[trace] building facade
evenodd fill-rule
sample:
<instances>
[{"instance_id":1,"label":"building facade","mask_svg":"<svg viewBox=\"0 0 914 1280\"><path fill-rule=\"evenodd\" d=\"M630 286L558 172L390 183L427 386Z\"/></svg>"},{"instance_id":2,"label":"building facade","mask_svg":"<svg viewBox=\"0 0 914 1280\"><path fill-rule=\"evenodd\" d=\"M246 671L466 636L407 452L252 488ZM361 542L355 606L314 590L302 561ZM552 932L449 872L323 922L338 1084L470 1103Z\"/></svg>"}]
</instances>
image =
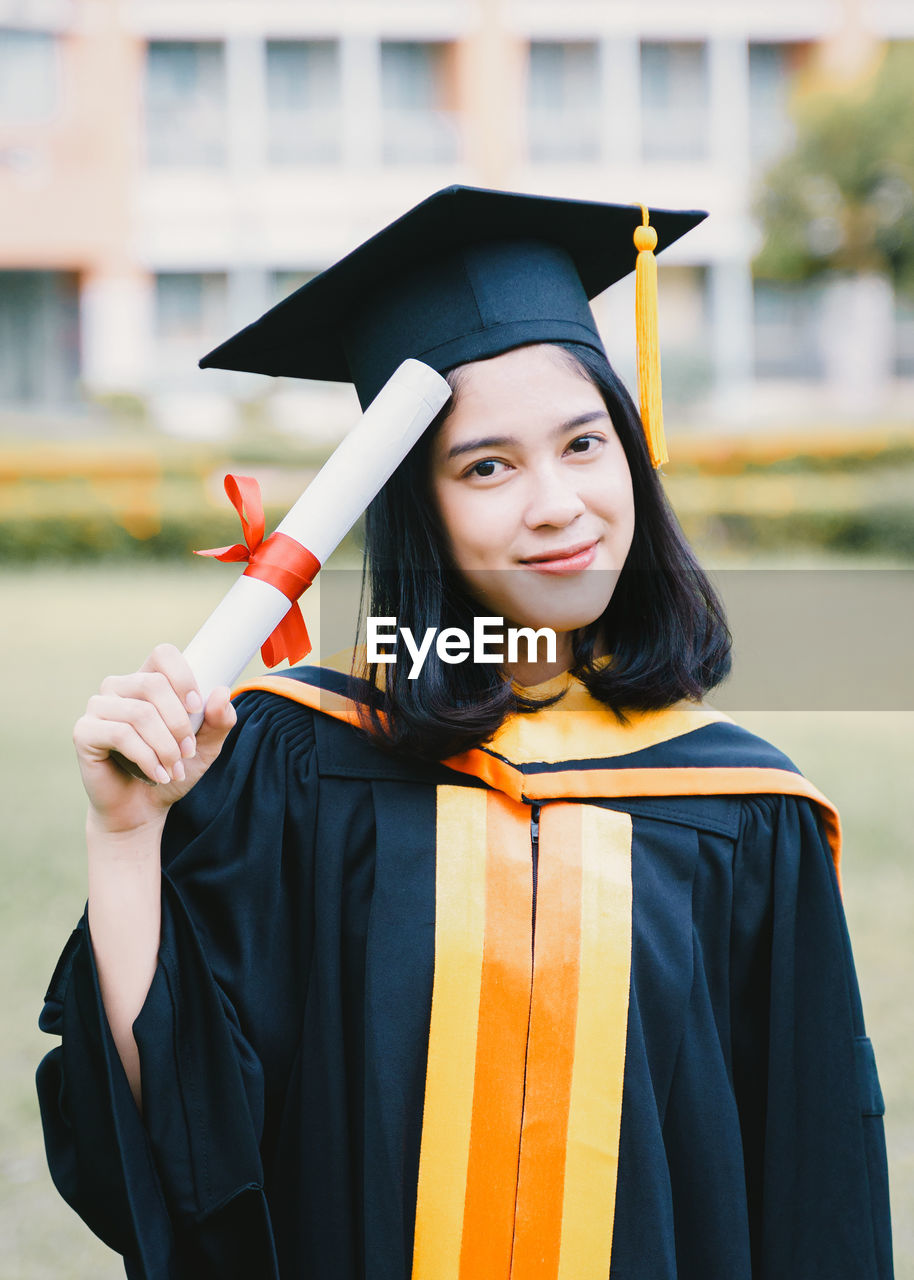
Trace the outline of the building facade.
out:
<instances>
[{"instance_id":1,"label":"building facade","mask_svg":"<svg viewBox=\"0 0 914 1280\"><path fill-rule=\"evenodd\" d=\"M763 168L791 141L789 98L794 77L815 59L852 64L886 40L914 39L914 8L904 0L665 0L648 7L625 0L342 0L333 6L306 0L0 0L0 405L70 405L105 396L139 396L165 428L193 435L230 429L247 402L256 402L281 428L317 430L311 403L331 437L351 417L353 398L329 387L318 394L292 382L197 370L198 356L419 199L451 182L710 211L713 216L660 260L665 395L685 423L732 426L850 414L902 415L914 367L913 318L877 278L847 292L783 288L753 280L751 264L760 242L750 208ZM625 377L633 372L633 286L623 282L595 306L610 355ZM880 334L871 354L847 336L854 315L861 330Z\"/></svg>"}]
</instances>

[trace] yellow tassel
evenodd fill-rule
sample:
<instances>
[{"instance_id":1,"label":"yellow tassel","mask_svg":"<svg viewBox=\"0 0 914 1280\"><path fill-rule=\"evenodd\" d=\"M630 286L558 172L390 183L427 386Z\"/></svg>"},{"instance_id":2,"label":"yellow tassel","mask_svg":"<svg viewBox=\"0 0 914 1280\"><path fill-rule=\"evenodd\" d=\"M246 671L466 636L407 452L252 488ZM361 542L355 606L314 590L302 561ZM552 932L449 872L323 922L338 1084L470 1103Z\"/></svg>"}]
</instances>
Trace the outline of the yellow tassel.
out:
<instances>
[{"instance_id":1,"label":"yellow tassel","mask_svg":"<svg viewBox=\"0 0 914 1280\"><path fill-rule=\"evenodd\" d=\"M641 415L652 463L655 468L662 466L669 458L664 435L658 329L657 269L654 251L657 244L657 233L649 224L648 208L641 204L643 224L634 231L634 244L638 252L636 262L636 325L639 391Z\"/></svg>"}]
</instances>

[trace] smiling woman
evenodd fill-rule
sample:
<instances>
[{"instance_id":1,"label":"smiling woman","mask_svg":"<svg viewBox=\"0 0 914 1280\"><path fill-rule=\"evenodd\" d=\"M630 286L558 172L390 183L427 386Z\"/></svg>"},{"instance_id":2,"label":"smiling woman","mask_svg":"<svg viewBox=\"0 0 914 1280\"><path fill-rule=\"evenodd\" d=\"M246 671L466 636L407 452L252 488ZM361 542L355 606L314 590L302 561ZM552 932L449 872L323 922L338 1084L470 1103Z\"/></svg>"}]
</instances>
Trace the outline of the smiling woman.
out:
<instances>
[{"instance_id":1,"label":"smiling woman","mask_svg":"<svg viewBox=\"0 0 914 1280\"><path fill-rule=\"evenodd\" d=\"M431 462L431 494L444 526L448 549L471 591L490 611L520 625L553 627L562 637L558 671L573 666L572 633L603 615L631 546L635 517L631 477L625 453L599 390L580 367L548 344L518 348L485 361L463 366L454 403L433 440ZM556 672L541 672L522 682L533 683ZM481 440L477 435L480 422L493 434Z\"/></svg>"},{"instance_id":2,"label":"smiling woman","mask_svg":"<svg viewBox=\"0 0 914 1280\"><path fill-rule=\"evenodd\" d=\"M558 634L557 659L507 663L501 671L477 663L457 671L430 655L421 686L408 679L408 666L366 673L374 692L367 710L374 730L399 748L443 758L492 736L508 714L534 712L553 696L534 687L570 669L595 699L616 711L659 710L684 698L699 699L729 671L729 637L721 605L680 531L650 460L637 410L603 353L579 343L523 345L485 360L467 363L446 373L455 395L369 508L366 521L369 614L415 617L424 631L452 626L470 629L480 611L530 628L549 627Z\"/></svg>"},{"instance_id":3,"label":"smiling woman","mask_svg":"<svg viewBox=\"0 0 914 1280\"><path fill-rule=\"evenodd\" d=\"M431 646L414 680L405 661L339 671L304 666L210 698L198 733L189 720L201 702L190 668L173 646L159 646L136 674L107 678L74 732L89 808L89 906L53 977L41 1025L64 1038L38 1071L48 1156L59 1189L137 1276L364 1280L888 1280L892 1270L880 1087L863 1020L838 887L839 824L833 807L786 757L700 700L729 670L729 636L717 599L680 533L650 459L661 454L650 370L651 452L633 402L608 363L587 299L632 270L649 280L651 244L663 249L703 216L452 188L425 201L209 355L202 363L298 377L352 378L365 404L407 355L446 373L454 396L372 503L367 520L367 611L423 637L473 631L487 617L557 632L555 660L450 662L446 644ZM155 787L118 770L113 751L136 761Z\"/></svg>"}]
</instances>

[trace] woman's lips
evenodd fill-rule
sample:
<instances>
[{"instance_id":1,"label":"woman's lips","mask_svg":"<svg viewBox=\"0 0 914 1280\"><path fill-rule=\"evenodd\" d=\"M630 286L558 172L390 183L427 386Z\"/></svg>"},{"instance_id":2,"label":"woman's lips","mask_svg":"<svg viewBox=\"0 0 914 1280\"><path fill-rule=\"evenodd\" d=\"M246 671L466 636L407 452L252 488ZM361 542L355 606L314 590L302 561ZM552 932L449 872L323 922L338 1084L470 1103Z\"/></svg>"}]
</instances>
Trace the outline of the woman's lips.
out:
<instances>
[{"instance_id":1,"label":"woman's lips","mask_svg":"<svg viewBox=\"0 0 914 1280\"><path fill-rule=\"evenodd\" d=\"M596 556L598 543L595 541L584 545L572 548L567 551L549 553L546 558L538 557L521 561L524 566L537 572L551 574L565 574L577 572L587 568L592 564Z\"/></svg>"}]
</instances>

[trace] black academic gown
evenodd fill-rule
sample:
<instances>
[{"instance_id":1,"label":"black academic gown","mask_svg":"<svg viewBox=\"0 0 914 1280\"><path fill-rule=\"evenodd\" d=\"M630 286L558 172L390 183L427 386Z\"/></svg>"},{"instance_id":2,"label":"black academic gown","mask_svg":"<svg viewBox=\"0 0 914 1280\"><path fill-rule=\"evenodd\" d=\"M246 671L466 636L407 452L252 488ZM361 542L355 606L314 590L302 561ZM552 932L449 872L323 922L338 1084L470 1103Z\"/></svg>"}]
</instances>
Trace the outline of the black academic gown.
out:
<instances>
[{"instance_id":1,"label":"black academic gown","mask_svg":"<svg viewBox=\"0 0 914 1280\"><path fill-rule=\"evenodd\" d=\"M216 764L168 817L164 846L162 939L155 979L134 1028L142 1065L143 1118L135 1107L105 1020L85 919L70 938L51 983L40 1025L63 1040L40 1064L38 1082L49 1164L59 1191L102 1239L123 1255L130 1278L377 1280L612 1276L617 1280L884 1280L892 1274L882 1098L863 1019L835 870L835 815L782 755L717 714L685 706L619 726L575 682L566 704L519 720L486 750L423 767L383 753L354 733L340 676L305 668L273 687L240 697L238 723ZM475 830L489 853L475 856Z\"/></svg>"}]
</instances>

